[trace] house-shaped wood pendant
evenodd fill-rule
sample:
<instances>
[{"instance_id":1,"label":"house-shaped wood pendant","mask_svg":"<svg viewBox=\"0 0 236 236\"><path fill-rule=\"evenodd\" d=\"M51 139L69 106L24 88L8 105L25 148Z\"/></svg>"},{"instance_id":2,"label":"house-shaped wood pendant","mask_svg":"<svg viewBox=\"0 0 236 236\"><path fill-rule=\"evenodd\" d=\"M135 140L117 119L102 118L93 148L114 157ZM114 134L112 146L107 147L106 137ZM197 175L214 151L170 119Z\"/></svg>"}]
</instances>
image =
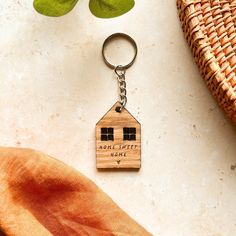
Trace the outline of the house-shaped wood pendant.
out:
<instances>
[{"instance_id":1,"label":"house-shaped wood pendant","mask_svg":"<svg viewBox=\"0 0 236 236\"><path fill-rule=\"evenodd\" d=\"M124 108L119 112L116 107L120 107L120 103L118 101L104 116L96 125L96 165L98 169L107 169L111 168L128 169L140 169L141 165L141 126L139 122Z\"/></svg>"}]
</instances>

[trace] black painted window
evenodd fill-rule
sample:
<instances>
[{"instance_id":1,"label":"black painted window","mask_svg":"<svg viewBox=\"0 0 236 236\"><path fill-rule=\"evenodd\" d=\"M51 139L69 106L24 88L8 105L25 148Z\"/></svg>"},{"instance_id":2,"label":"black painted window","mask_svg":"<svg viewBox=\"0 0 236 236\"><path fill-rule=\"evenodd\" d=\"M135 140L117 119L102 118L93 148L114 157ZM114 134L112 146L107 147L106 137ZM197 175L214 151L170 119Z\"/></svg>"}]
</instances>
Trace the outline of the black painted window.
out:
<instances>
[{"instance_id":1,"label":"black painted window","mask_svg":"<svg viewBox=\"0 0 236 236\"><path fill-rule=\"evenodd\" d=\"M112 128L101 128L101 140L104 141L113 141L114 139L114 129Z\"/></svg>"},{"instance_id":2,"label":"black painted window","mask_svg":"<svg viewBox=\"0 0 236 236\"><path fill-rule=\"evenodd\" d=\"M130 128L123 128L123 139L126 140L131 141L135 141L136 139L136 128L132 127Z\"/></svg>"}]
</instances>

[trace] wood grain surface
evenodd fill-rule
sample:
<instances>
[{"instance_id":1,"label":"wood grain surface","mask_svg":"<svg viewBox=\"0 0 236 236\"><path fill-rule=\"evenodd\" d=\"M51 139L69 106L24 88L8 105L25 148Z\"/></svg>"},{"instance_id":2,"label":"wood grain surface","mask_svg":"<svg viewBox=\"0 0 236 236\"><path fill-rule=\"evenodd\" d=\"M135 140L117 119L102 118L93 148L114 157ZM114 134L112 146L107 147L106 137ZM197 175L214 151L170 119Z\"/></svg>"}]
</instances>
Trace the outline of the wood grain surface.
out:
<instances>
[{"instance_id":1,"label":"wood grain surface","mask_svg":"<svg viewBox=\"0 0 236 236\"><path fill-rule=\"evenodd\" d=\"M141 126L139 122L124 108L121 112L116 112L116 107L119 106L119 102L116 102L113 106L96 125L96 164L98 169L115 168L124 169L139 169L141 166ZM114 128L114 140L104 141L101 140L101 128ZM136 140L124 140L123 128L136 128Z\"/></svg>"}]
</instances>

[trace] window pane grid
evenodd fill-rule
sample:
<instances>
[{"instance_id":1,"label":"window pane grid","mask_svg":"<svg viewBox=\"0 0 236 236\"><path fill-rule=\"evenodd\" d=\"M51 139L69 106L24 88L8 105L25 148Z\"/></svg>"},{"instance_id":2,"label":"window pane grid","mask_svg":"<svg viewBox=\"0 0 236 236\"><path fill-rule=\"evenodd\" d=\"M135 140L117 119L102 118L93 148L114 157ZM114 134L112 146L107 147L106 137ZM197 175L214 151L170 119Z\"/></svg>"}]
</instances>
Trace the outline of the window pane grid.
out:
<instances>
[{"instance_id":1,"label":"window pane grid","mask_svg":"<svg viewBox=\"0 0 236 236\"><path fill-rule=\"evenodd\" d=\"M114 141L114 129L112 128L101 128L101 140L104 141Z\"/></svg>"},{"instance_id":2,"label":"window pane grid","mask_svg":"<svg viewBox=\"0 0 236 236\"><path fill-rule=\"evenodd\" d=\"M123 139L129 141L135 141L136 139L136 128L133 127L129 128L125 127L124 129L123 127Z\"/></svg>"}]
</instances>

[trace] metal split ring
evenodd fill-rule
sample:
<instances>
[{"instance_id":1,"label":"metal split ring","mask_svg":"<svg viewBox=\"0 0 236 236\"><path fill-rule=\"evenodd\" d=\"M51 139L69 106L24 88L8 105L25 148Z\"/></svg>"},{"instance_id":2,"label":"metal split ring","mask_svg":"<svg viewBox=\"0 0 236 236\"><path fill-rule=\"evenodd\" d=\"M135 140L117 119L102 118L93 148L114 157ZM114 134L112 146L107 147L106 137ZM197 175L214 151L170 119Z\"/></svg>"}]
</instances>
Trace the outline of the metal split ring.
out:
<instances>
[{"instance_id":1,"label":"metal split ring","mask_svg":"<svg viewBox=\"0 0 236 236\"><path fill-rule=\"evenodd\" d=\"M133 65L137 56L138 50L137 44L136 43L133 38L132 39L129 35L122 33L116 33L111 35L107 38L106 39L103 44L102 50L102 54L104 61L109 68L114 69L116 70L116 74L118 69L123 71L127 69ZM126 65L118 66L118 67L109 62L106 58L105 52L105 48L106 48L110 41L117 37L121 37L127 40L131 43L133 47L135 52L134 51L134 56L130 63L129 63Z\"/></svg>"}]
</instances>

